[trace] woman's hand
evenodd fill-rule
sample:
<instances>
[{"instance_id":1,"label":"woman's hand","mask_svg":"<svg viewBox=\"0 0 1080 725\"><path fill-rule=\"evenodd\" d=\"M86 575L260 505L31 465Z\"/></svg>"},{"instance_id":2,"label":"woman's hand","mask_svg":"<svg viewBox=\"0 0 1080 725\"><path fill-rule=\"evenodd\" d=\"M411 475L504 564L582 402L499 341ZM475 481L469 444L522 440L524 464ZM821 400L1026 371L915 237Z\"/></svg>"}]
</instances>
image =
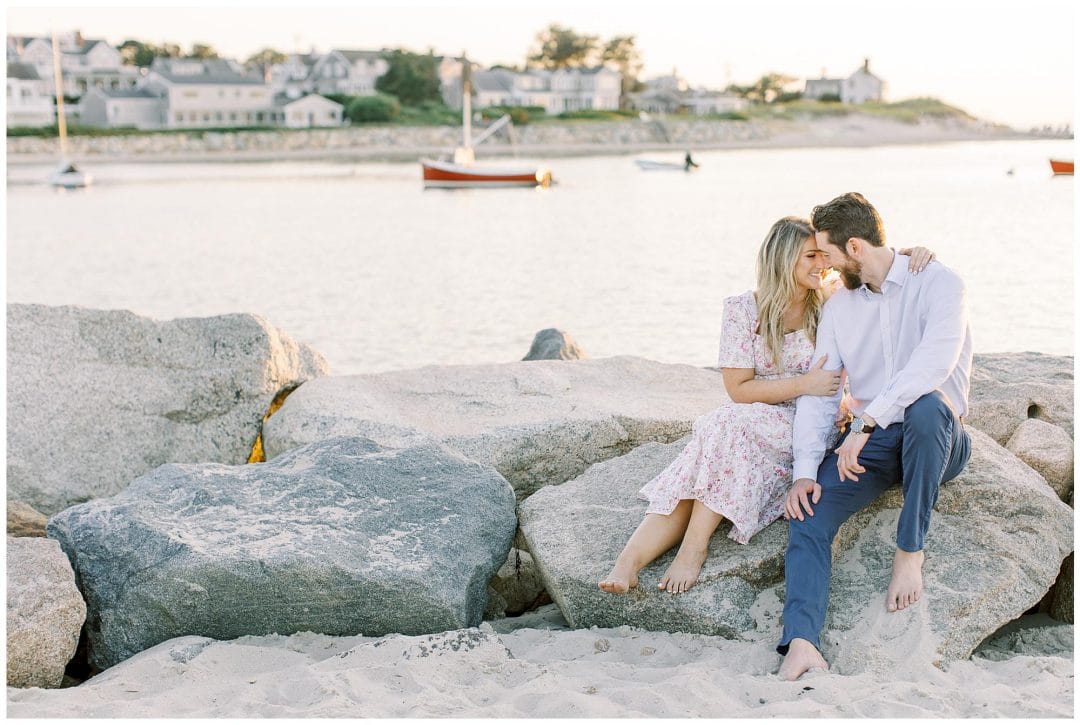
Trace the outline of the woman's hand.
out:
<instances>
[{"instance_id":1,"label":"woman's hand","mask_svg":"<svg viewBox=\"0 0 1080 725\"><path fill-rule=\"evenodd\" d=\"M829 356L826 353L811 370L801 376L802 394L817 396L829 396L835 394L839 388L841 383L842 369L832 370L822 369Z\"/></svg>"},{"instance_id":2,"label":"woman's hand","mask_svg":"<svg viewBox=\"0 0 1080 725\"><path fill-rule=\"evenodd\" d=\"M911 257L909 264L909 271L913 274L917 274L923 270L928 264L936 258L934 252L927 248L922 246L903 248L897 251L899 254L908 255Z\"/></svg>"}]
</instances>

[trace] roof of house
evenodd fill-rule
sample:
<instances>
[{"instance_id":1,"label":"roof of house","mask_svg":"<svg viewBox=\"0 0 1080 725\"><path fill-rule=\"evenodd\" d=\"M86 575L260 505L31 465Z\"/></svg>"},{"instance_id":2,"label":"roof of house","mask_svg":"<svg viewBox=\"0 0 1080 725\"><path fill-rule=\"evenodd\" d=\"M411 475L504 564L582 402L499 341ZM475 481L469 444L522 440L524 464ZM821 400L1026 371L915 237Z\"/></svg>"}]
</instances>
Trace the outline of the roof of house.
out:
<instances>
[{"instance_id":1,"label":"roof of house","mask_svg":"<svg viewBox=\"0 0 1080 725\"><path fill-rule=\"evenodd\" d=\"M88 39L83 41L83 45L74 49L70 49L66 50L61 48L62 52L69 55L85 55L91 50L99 44L105 43L105 40L95 39L92 40Z\"/></svg>"},{"instance_id":2,"label":"roof of house","mask_svg":"<svg viewBox=\"0 0 1080 725\"><path fill-rule=\"evenodd\" d=\"M208 59L204 60L164 58L159 57L154 59L150 69L169 82L183 84L219 84L242 85L264 85L262 76L244 75L236 71L232 64L223 59Z\"/></svg>"},{"instance_id":3,"label":"roof of house","mask_svg":"<svg viewBox=\"0 0 1080 725\"><path fill-rule=\"evenodd\" d=\"M346 58L350 63L354 63L358 60L374 60L382 57L380 51L356 50L350 50L336 49L331 52L337 52Z\"/></svg>"},{"instance_id":4,"label":"roof of house","mask_svg":"<svg viewBox=\"0 0 1080 725\"><path fill-rule=\"evenodd\" d=\"M127 98L136 99L161 99L160 95L145 89L105 89L96 87L91 90L95 90L110 98L123 99Z\"/></svg>"},{"instance_id":5,"label":"roof of house","mask_svg":"<svg viewBox=\"0 0 1080 725\"><path fill-rule=\"evenodd\" d=\"M285 93L277 93L273 98L273 106L282 108L290 105L313 97L327 104L331 104L339 107L344 108L343 104L338 103L319 94L307 94L298 98L291 98Z\"/></svg>"},{"instance_id":6,"label":"roof of house","mask_svg":"<svg viewBox=\"0 0 1080 725\"><path fill-rule=\"evenodd\" d=\"M41 80L36 68L32 64L15 62L17 63L7 63L7 77L22 80Z\"/></svg>"},{"instance_id":7,"label":"roof of house","mask_svg":"<svg viewBox=\"0 0 1080 725\"><path fill-rule=\"evenodd\" d=\"M493 71L476 71L472 73L471 80L474 90L481 92L507 92L512 91L513 87L512 76L509 71L501 70Z\"/></svg>"}]
</instances>

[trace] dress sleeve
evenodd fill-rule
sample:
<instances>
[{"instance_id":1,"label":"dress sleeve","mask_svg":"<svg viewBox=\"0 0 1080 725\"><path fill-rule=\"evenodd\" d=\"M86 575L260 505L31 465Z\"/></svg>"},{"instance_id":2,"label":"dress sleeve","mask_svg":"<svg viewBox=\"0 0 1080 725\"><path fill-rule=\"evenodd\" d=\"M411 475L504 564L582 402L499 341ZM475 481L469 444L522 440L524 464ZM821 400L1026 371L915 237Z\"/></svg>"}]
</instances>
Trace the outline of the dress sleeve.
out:
<instances>
[{"instance_id":1,"label":"dress sleeve","mask_svg":"<svg viewBox=\"0 0 1080 725\"><path fill-rule=\"evenodd\" d=\"M753 338L754 316L743 295L725 299L718 363L719 368L755 368L753 348Z\"/></svg>"}]
</instances>

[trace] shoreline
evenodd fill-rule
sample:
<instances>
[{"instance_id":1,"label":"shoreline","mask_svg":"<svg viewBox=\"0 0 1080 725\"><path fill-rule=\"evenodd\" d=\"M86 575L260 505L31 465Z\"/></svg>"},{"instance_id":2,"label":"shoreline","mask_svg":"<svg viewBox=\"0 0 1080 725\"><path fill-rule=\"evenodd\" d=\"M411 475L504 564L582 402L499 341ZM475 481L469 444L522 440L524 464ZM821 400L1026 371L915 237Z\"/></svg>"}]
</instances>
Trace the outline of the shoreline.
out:
<instances>
[{"instance_id":1,"label":"shoreline","mask_svg":"<svg viewBox=\"0 0 1080 725\"><path fill-rule=\"evenodd\" d=\"M652 152L681 154L690 151L825 148L859 148L1008 140L1047 140L1047 137L984 124L924 119L914 124L860 114L841 117L798 121L691 121L670 123L671 141L643 138L643 125L637 122L573 124L557 127L528 126L518 133L523 139L514 145L503 139L477 148L477 159L539 158L623 155ZM348 163L413 162L426 157L436 158L453 149L459 130L450 126L281 131L204 132L199 134L75 137L72 158L85 162L100 161L108 163L266 163L296 161L327 161ZM57 139L8 138L8 167L53 163L57 157Z\"/></svg>"}]
</instances>

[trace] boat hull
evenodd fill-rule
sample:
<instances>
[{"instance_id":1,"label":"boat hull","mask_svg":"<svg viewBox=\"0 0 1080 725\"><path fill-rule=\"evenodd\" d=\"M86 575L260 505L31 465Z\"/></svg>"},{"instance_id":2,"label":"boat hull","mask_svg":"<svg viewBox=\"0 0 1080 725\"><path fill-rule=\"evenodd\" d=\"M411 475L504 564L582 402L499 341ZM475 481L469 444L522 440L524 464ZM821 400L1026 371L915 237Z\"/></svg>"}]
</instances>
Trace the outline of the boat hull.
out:
<instances>
[{"instance_id":1,"label":"boat hull","mask_svg":"<svg viewBox=\"0 0 1080 725\"><path fill-rule=\"evenodd\" d=\"M551 181L551 173L543 169L504 169L496 167L478 167L421 159L424 185L428 187L442 188L491 187L524 187L547 186Z\"/></svg>"},{"instance_id":2,"label":"boat hull","mask_svg":"<svg viewBox=\"0 0 1080 725\"><path fill-rule=\"evenodd\" d=\"M1049 161L1052 170L1055 175L1074 175L1074 161L1067 161L1051 159Z\"/></svg>"},{"instance_id":3,"label":"boat hull","mask_svg":"<svg viewBox=\"0 0 1080 725\"><path fill-rule=\"evenodd\" d=\"M663 162L648 160L635 160L635 164L643 171L685 171L689 170L685 163Z\"/></svg>"}]
</instances>

